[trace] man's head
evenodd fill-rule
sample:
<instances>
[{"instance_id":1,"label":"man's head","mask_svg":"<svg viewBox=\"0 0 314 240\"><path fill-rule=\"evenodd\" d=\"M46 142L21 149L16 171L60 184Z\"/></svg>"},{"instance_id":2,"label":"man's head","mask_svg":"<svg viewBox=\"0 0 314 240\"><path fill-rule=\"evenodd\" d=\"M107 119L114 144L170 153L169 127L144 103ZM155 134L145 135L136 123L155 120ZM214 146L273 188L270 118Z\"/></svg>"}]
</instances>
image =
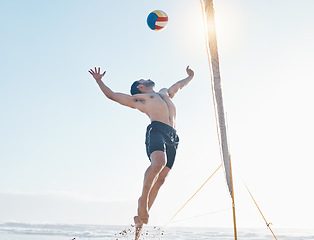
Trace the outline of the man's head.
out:
<instances>
[{"instance_id":1,"label":"man's head","mask_svg":"<svg viewBox=\"0 0 314 240\"><path fill-rule=\"evenodd\" d=\"M132 96L133 95L143 93L149 92L152 91L152 90L155 85L155 83L151 80L146 80L140 79L142 80L135 81L131 86L130 92Z\"/></svg>"}]
</instances>

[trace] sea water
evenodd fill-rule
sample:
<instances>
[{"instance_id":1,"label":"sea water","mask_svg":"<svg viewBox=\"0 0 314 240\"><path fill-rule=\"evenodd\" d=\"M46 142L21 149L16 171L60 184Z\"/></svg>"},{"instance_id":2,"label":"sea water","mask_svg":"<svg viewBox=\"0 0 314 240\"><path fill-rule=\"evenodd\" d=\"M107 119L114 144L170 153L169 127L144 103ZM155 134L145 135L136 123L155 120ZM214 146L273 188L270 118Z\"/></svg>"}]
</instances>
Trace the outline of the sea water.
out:
<instances>
[{"instance_id":1,"label":"sea water","mask_svg":"<svg viewBox=\"0 0 314 240\"><path fill-rule=\"evenodd\" d=\"M55 224L33 224L10 222L12 223L0 223L0 240L129 240L134 239L134 226L112 226L90 225L77 225ZM233 229L217 228L209 228L169 227L165 229L162 229L158 227L144 226L140 239L145 240L209 240L229 240L234 239L233 234ZM276 229L275 233L278 240L307 240L314 239L314 230L280 229ZM267 228L263 228L261 229L238 229L238 240L270 240L275 239Z\"/></svg>"}]
</instances>

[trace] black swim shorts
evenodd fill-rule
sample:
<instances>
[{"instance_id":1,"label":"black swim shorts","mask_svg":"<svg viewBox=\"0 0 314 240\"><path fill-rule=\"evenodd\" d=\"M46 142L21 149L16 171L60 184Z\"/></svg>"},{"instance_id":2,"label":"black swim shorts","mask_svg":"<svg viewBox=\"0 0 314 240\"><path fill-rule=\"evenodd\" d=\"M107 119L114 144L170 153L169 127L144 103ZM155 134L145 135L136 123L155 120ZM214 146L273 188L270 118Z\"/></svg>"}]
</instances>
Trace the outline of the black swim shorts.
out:
<instances>
[{"instance_id":1,"label":"black swim shorts","mask_svg":"<svg viewBox=\"0 0 314 240\"><path fill-rule=\"evenodd\" d=\"M177 134L175 129L168 125L158 121L153 121L147 128L145 145L146 143L146 151L149 158L150 160L150 155L155 151L161 151L166 152L167 160L167 164L165 165L171 169L174 163L174 162L179 141L179 138Z\"/></svg>"}]
</instances>

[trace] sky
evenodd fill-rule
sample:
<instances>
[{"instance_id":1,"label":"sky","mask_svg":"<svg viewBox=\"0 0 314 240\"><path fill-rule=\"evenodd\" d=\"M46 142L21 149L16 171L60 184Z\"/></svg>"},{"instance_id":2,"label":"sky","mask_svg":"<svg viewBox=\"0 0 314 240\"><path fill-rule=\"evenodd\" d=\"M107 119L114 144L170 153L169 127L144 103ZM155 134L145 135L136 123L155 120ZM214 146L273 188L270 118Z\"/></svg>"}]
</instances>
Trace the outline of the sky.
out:
<instances>
[{"instance_id":1,"label":"sky","mask_svg":"<svg viewBox=\"0 0 314 240\"><path fill-rule=\"evenodd\" d=\"M173 98L177 108L177 130L180 137L180 143L175 164L150 213L150 225L163 226L221 164L210 82L210 74L205 45L205 36L200 2L195 0L123 1L96 0L38 1L2 0L0 12L1 37L0 42L0 105L1 109L0 128L0 222L5 222L130 225L136 212L138 198L141 192L144 173L149 164L145 149L145 131L150 119L139 111L122 106L106 98L87 70L96 66L107 72L103 80L113 91L127 93L133 81L143 78L155 80L156 91L186 77L185 69L188 65L196 72L193 81ZM239 227L267 227L244 186L248 186L264 215L274 228L313 228L314 196L312 192L314 159L312 152L314 128L313 102L314 20L312 0L282 1L216 0L214 4L224 103L227 116L229 140L234 179L237 223ZM221 168L168 226L232 227L231 203L223 173ZM149 29L146 23L147 15L156 8L168 13L169 23L163 31L156 32Z\"/></svg>"}]
</instances>

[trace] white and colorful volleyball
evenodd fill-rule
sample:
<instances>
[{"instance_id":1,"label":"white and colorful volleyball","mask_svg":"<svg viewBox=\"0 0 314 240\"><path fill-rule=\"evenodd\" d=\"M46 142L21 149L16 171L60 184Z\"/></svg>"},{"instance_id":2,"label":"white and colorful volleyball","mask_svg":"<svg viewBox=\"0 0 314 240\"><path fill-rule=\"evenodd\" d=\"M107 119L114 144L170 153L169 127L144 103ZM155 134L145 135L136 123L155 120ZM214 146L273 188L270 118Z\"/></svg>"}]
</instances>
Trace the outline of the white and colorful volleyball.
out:
<instances>
[{"instance_id":1,"label":"white and colorful volleyball","mask_svg":"<svg viewBox=\"0 0 314 240\"><path fill-rule=\"evenodd\" d=\"M147 23L150 29L157 31L161 30L165 28L168 22L168 17L166 13L160 10L155 10L148 15L147 19Z\"/></svg>"}]
</instances>

